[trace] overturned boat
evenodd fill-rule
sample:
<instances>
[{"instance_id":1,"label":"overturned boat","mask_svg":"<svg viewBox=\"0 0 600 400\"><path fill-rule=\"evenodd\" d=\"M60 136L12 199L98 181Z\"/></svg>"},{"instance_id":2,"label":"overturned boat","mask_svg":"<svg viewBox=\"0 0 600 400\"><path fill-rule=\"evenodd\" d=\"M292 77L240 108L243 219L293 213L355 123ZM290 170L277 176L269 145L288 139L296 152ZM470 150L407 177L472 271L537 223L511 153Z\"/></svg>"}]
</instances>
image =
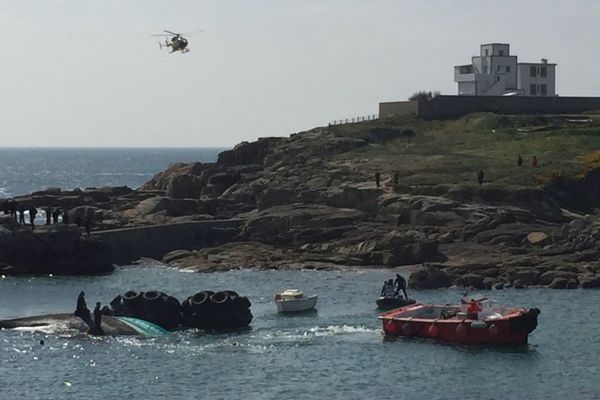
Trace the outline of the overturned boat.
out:
<instances>
[{"instance_id":1,"label":"overturned boat","mask_svg":"<svg viewBox=\"0 0 600 400\"><path fill-rule=\"evenodd\" d=\"M384 334L399 336L428 338L440 341L470 344L527 344L528 336L537 326L537 320L540 310L536 308L483 307L481 311L476 316L467 315L467 305L437 305L415 304L383 313L378 317L382 321Z\"/></svg>"},{"instance_id":2,"label":"overturned boat","mask_svg":"<svg viewBox=\"0 0 600 400\"><path fill-rule=\"evenodd\" d=\"M35 328L43 330L47 327L62 330L75 330L93 335L106 335L110 336L127 335L160 336L172 331L184 328L198 328L223 332L242 329L249 325L253 317L250 310L251 304L249 299L233 291L203 291L189 297L181 304L176 298L159 291L135 291L131 290L114 298L108 307L98 310L100 315L94 310L94 322L83 298L83 291L78 299L78 306L75 313L51 314L4 320L0 320L0 329ZM99 324L95 321L97 316Z\"/></svg>"}]
</instances>

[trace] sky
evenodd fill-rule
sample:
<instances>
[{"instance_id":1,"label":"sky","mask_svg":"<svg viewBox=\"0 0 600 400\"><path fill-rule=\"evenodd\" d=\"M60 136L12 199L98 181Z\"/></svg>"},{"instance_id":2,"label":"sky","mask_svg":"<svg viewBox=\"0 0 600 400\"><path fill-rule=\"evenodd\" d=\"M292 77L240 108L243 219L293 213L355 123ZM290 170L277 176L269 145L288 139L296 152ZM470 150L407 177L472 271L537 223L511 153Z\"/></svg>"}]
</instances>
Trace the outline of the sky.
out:
<instances>
[{"instance_id":1,"label":"sky","mask_svg":"<svg viewBox=\"0 0 600 400\"><path fill-rule=\"evenodd\" d=\"M557 64L557 94L564 96L600 96L600 81L597 70L600 60L596 42L600 36L600 3L596 0L507 0L499 1L427 0L103 0L0 0L0 146L113 147L198 147L229 146L267 136L282 136L324 125L333 120L377 114L378 102L404 100L419 89L456 95L452 66L468 63L483 42L507 42L521 62L536 62L543 57ZM188 36L190 52L171 54L158 46L158 38L150 36L165 29L178 32L205 31Z\"/></svg>"}]
</instances>

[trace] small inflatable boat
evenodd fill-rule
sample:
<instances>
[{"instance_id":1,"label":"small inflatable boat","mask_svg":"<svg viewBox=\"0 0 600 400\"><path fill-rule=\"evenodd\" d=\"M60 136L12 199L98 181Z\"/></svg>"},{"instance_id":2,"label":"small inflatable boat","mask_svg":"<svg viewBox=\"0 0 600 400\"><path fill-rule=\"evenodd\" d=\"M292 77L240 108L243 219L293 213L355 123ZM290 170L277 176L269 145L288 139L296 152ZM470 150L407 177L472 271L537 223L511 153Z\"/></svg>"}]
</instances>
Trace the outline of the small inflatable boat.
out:
<instances>
[{"instance_id":1,"label":"small inflatable boat","mask_svg":"<svg viewBox=\"0 0 600 400\"><path fill-rule=\"evenodd\" d=\"M390 310L390 309L402 307L408 305L414 304L417 302L413 299L410 299L399 296L395 296L391 297L389 296L385 297L383 296L376 299L376 303L379 309L386 310Z\"/></svg>"}]
</instances>

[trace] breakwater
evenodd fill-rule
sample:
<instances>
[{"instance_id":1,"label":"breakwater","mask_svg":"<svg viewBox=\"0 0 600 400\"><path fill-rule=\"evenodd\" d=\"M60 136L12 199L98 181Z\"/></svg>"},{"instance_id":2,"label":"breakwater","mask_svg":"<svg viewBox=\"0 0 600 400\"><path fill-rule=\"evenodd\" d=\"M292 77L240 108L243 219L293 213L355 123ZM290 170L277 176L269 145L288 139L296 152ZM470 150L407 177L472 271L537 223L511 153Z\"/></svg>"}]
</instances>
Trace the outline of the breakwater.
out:
<instances>
[{"instance_id":1,"label":"breakwater","mask_svg":"<svg viewBox=\"0 0 600 400\"><path fill-rule=\"evenodd\" d=\"M235 237L238 233L241 222L235 218L225 220L216 220L167 224L117 229L94 232L91 236L100 238L109 244L114 262L118 264L126 264L143 257L160 259L165 254L173 250L181 249L188 250L199 249L206 246L212 246L222 244Z\"/></svg>"}]
</instances>

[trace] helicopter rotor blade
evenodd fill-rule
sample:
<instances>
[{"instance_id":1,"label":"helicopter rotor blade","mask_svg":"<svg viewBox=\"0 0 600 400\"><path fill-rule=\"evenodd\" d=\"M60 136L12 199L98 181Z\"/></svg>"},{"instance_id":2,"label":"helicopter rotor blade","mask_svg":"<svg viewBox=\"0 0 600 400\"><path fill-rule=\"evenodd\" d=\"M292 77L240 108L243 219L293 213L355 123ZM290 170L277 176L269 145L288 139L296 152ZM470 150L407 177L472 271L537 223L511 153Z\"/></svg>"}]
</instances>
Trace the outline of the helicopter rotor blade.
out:
<instances>
[{"instance_id":1,"label":"helicopter rotor blade","mask_svg":"<svg viewBox=\"0 0 600 400\"><path fill-rule=\"evenodd\" d=\"M172 32L167 30L162 30L165 32L172 35L179 36L180 36L180 34Z\"/></svg>"},{"instance_id":2,"label":"helicopter rotor blade","mask_svg":"<svg viewBox=\"0 0 600 400\"><path fill-rule=\"evenodd\" d=\"M206 31L203 30L195 30L197 31L185 32L184 35L188 35L198 33L202 33Z\"/></svg>"},{"instance_id":3,"label":"helicopter rotor blade","mask_svg":"<svg viewBox=\"0 0 600 400\"><path fill-rule=\"evenodd\" d=\"M151 36L165 37L172 36L174 35L168 34L152 34Z\"/></svg>"}]
</instances>

